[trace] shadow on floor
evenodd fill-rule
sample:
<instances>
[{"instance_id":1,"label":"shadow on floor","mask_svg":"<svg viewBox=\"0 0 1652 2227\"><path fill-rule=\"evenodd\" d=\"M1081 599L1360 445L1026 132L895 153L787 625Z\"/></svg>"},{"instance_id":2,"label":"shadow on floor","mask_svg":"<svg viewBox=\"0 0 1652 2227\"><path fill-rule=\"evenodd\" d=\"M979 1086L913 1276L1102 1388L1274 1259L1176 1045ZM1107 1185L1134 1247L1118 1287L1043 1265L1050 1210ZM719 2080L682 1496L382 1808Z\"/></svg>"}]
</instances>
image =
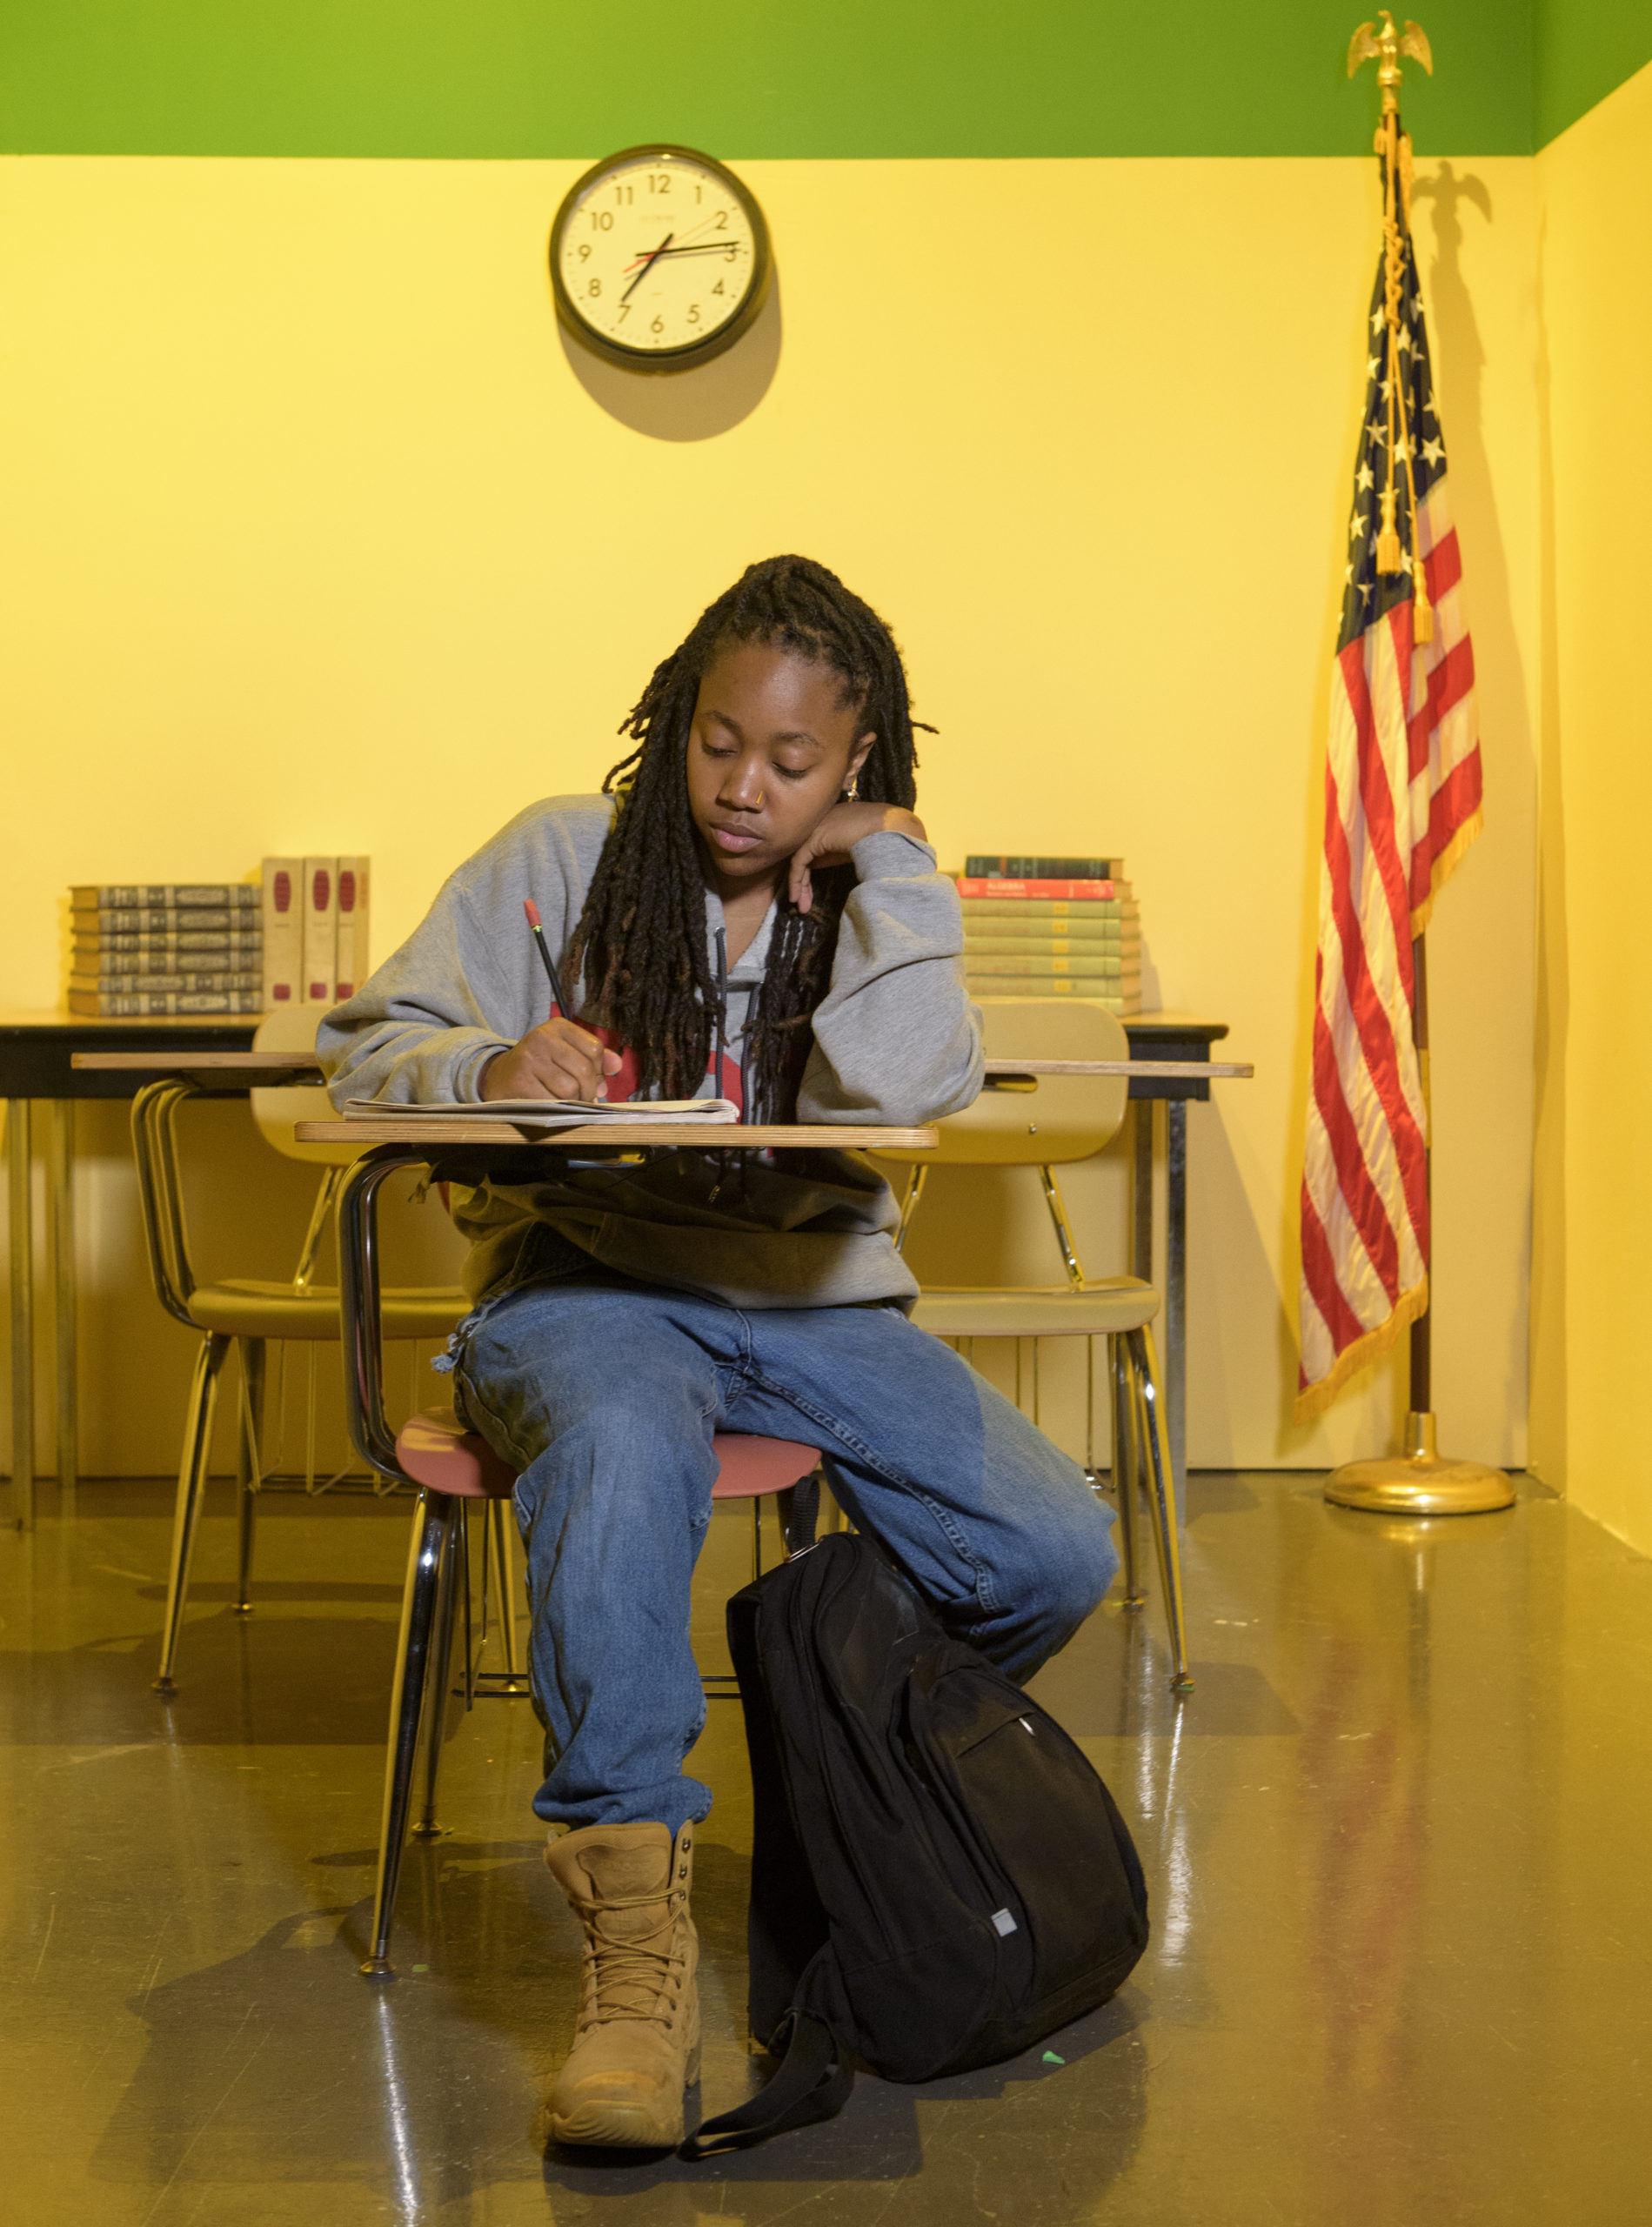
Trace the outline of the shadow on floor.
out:
<instances>
[{"instance_id":1,"label":"shadow on floor","mask_svg":"<svg viewBox=\"0 0 1652 2227\"><path fill-rule=\"evenodd\" d=\"M1114 1595L1087 1627L1085 1647L1073 1647L1056 1657L1032 1681L1027 1689L1076 1738L1171 1736L1179 1732L1209 1736L1267 1736L1300 1732L1300 1722L1260 1667L1251 1663L1212 1659L1190 1651L1194 1693L1180 1697L1169 1688L1172 1663L1157 1600L1140 1609L1125 1610Z\"/></svg>"},{"instance_id":2,"label":"shadow on floor","mask_svg":"<svg viewBox=\"0 0 1652 2227\"><path fill-rule=\"evenodd\" d=\"M228 1609L187 1622L178 1664L179 1692L168 1702L151 1690L159 1652L156 1633L121 1634L63 1650L10 1656L7 1662L7 1738L18 1745L85 1747L151 1740L195 1746L213 1744L329 1745L382 1742L395 1657L397 1625L390 1615L237 1616ZM286 1597L376 1601L395 1588L332 1587L274 1588Z\"/></svg>"},{"instance_id":3,"label":"shadow on floor","mask_svg":"<svg viewBox=\"0 0 1652 2227\"><path fill-rule=\"evenodd\" d=\"M502 2157L530 2162L544 2090L572 2028L579 1971L572 1921L545 1873L538 1842L443 1842L409 1861L397 1949L399 1979L375 1988L355 1970L370 1912L366 1901L281 1919L246 1952L153 1988L127 2003L148 2027L147 2050L94 2151L91 2175L104 2184L246 2186L294 2181L390 2184L405 2217L425 2218L496 2181ZM833 2184L898 2184L922 2170L934 2216L976 2216L970 2192L986 2160L1000 2190L1025 2174L1058 2179L1071 2217L1083 2214L1132 2160L1146 2116L1147 2067L1135 1989L1009 2064L906 2089L863 2075L843 2116L751 2153L693 2166L675 2158L552 2150L542 2161L545 2187L599 2203L606 2217L661 2220L728 2209L721 2190L793 2182L829 2200ZM701 2109L722 2110L759 2084L767 2068L743 2043L744 1932L748 1860L732 1849L701 1841L694 1902L706 1956L707 2048ZM856 2217L852 2188L819 2217Z\"/></svg>"}]
</instances>

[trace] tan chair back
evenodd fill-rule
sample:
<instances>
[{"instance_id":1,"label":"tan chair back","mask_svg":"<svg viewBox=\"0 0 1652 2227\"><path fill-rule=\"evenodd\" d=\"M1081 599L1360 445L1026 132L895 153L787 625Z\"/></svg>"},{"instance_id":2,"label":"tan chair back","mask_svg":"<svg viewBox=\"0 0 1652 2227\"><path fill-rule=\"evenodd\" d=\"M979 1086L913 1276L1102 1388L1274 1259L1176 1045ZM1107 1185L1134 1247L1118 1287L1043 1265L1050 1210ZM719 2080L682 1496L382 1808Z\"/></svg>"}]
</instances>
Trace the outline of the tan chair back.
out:
<instances>
[{"instance_id":1,"label":"tan chair back","mask_svg":"<svg viewBox=\"0 0 1652 2227\"><path fill-rule=\"evenodd\" d=\"M1111 1142L1123 1123L1127 1103L1127 1077L989 1076L975 1102L939 1123L940 1143L933 1149L880 1151L874 1157L902 1164L1055 1165L1088 1158ZM1023 1058L1121 1060L1129 1059L1128 1038L1119 1019L1098 1003L1073 998L980 999L986 1056L994 1060Z\"/></svg>"},{"instance_id":2,"label":"tan chair back","mask_svg":"<svg viewBox=\"0 0 1652 2227\"><path fill-rule=\"evenodd\" d=\"M295 1123L304 1120L333 1119L333 1110L325 1088L320 1086L254 1089L250 1094L253 1120L264 1140L275 1151L290 1159L318 1165L342 1167L351 1166L365 1147L347 1143L333 1144L301 1142L293 1135ZM255 1050L289 1053L313 1051L318 1026L327 1008L299 1005L280 1008L267 1016L255 1033Z\"/></svg>"}]
</instances>

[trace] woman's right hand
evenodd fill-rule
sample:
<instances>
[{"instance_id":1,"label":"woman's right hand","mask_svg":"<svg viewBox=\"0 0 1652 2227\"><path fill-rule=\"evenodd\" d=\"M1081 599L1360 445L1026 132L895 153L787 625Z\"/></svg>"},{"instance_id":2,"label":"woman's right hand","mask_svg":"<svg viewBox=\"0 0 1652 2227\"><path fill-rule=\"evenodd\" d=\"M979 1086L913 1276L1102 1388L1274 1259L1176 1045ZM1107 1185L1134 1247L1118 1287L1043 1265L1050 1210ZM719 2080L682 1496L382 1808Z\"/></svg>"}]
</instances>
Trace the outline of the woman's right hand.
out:
<instances>
[{"instance_id":1,"label":"woman's right hand","mask_svg":"<svg viewBox=\"0 0 1652 2227\"><path fill-rule=\"evenodd\" d=\"M558 1015L532 1030L508 1052L498 1054L483 1071L479 1092L483 1100L545 1098L594 1100L606 1099L606 1078L617 1073L622 1064L619 1054L604 1047L598 1036Z\"/></svg>"}]
</instances>

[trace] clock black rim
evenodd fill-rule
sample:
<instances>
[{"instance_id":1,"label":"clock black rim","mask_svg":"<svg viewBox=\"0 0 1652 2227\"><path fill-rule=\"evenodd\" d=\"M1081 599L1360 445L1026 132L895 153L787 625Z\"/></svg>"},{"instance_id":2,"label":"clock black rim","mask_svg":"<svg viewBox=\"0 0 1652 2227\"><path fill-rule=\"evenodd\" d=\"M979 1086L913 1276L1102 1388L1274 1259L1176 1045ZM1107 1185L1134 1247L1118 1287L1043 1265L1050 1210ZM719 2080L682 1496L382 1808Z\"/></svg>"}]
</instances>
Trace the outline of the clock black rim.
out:
<instances>
[{"instance_id":1,"label":"clock black rim","mask_svg":"<svg viewBox=\"0 0 1652 2227\"><path fill-rule=\"evenodd\" d=\"M617 150L590 166L570 187L558 207L550 231L547 257L558 323L586 351L615 366L639 372L669 373L696 368L727 351L752 328L766 300L773 263L768 228L761 207L743 181L726 165L702 150L675 143L648 143ZM754 276L746 300L728 323L706 339L668 350L633 350L599 336L584 321L567 291L559 267L558 244L566 221L577 200L595 180L620 164L660 157L685 158L703 166L719 178L739 202L752 229Z\"/></svg>"}]
</instances>

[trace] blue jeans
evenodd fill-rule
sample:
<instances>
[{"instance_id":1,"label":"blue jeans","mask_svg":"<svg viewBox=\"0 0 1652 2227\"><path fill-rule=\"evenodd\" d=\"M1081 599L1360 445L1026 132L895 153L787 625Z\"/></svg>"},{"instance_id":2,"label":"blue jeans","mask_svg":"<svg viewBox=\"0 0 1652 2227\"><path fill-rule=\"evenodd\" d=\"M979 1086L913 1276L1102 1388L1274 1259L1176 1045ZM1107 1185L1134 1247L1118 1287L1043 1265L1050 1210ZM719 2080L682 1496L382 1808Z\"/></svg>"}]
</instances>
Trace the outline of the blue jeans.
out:
<instances>
[{"instance_id":1,"label":"blue jeans","mask_svg":"<svg viewBox=\"0 0 1652 2227\"><path fill-rule=\"evenodd\" d=\"M949 1627L1019 1680L1027 1678L1068 1640L1107 1591L1116 1568L1109 1511L1087 1488L1081 1470L953 1352L890 1306L748 1311L598 1273L587 1281L525 1286L485 1309L458 1343L457 1388L469 1421L519 1473L515 1504L527 1553L534 1699L546 1733L546 1776L533 1804L541 1818L569 1826L658 1820L674 1831L710 1810L712 1793L681 1768L705 1722L706 1701L690 1642L690 1582L711 1513L716 1429L807 1441L829 1455L835 1488L856 1526L881 1541Z\"/></svg>"}]
</instances>

